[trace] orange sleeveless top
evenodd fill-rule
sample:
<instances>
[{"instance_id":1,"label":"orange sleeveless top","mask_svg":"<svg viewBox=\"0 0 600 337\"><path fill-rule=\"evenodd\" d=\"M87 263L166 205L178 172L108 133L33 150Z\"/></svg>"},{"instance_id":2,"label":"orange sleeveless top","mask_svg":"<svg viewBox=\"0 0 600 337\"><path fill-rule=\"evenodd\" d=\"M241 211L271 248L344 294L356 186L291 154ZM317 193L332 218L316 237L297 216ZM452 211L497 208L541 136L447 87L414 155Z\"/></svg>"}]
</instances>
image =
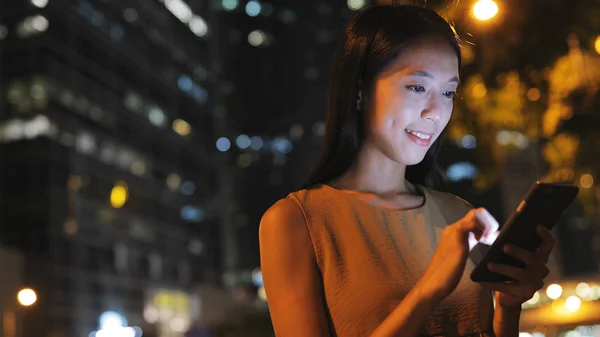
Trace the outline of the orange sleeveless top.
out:
<instances>
[{"instance_id":1,"label":"orange sleeveless top","mask_svg":"<svg viewBox=\"0 0 600 337\"><path fill-rule=\"evenodd\" d=\"M389 316L424 273L431 260L444 227L462 218L472 208L467 202L455 196L419 186L425 198L423 205L415 209L396 211L377 207L327 185L320 185L314 188L293 192L287 197L296 202L303 211L322 278L325 301L324 305L330 322L330 329L335 336L368 336ZM453 337L462 336L493 336L493 301L490 292L470 280L469 275L480 255L474 249L466 266L465 272L456 290L438 305L422 327L421 335Z\"/></svg>"}]
</instances>

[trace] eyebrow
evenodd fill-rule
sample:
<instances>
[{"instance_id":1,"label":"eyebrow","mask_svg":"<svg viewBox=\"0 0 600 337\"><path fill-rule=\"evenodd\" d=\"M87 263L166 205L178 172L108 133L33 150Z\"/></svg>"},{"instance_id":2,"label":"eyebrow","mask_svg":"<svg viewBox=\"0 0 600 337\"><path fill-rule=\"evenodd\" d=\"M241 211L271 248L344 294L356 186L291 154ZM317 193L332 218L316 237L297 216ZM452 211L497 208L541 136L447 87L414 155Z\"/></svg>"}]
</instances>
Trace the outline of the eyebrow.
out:
<instances>
[{"instance_id":1,"label":"eyebrow","mask_svg":"<svg viewBox=\"0 0 600 337\"><path fill-rule=\"evenodd\" d=\"M424 77L433 79L434 77L432 74L426 71L414 71L407 74L410 76ZM454 76L447 82L453 82L458 84L460 81L458 77L459 76Z\"/></svg>"}]
</instances>

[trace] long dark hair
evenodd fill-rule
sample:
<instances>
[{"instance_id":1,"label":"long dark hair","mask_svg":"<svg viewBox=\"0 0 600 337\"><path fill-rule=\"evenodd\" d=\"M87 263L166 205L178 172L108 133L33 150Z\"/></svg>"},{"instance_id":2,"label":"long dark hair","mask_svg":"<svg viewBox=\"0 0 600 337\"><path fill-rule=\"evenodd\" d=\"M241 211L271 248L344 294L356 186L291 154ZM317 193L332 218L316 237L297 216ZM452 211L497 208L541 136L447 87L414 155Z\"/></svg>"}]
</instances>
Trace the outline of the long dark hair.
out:
<instances>
[{"instance_id":1,"label":"long dark hair","mask_svg":"<svg viewBox=\"0 0 600 337\"><path fill-rule=\"evenodd\" d=\"M382 5L371 7L356 15L347 25L342 43L339 47L334 60L329 92L329 103L323 147L319 159L302 188L307 188L320 183L325 183L340 177L353 165L364 142L365 115L357 108L357 99L360 89L366 94L370 93L376 78L409 44L421 37L432 35L440 36L446 39L456 52L460 68L461 58L459 39L454 29L448 22L433 11L415 6ZM436 156L440 147L441 135L429 149L421 163L407 167L406 177L411 183L443 189L443 179L436 163Z\"/></svg>"}]
</instances>

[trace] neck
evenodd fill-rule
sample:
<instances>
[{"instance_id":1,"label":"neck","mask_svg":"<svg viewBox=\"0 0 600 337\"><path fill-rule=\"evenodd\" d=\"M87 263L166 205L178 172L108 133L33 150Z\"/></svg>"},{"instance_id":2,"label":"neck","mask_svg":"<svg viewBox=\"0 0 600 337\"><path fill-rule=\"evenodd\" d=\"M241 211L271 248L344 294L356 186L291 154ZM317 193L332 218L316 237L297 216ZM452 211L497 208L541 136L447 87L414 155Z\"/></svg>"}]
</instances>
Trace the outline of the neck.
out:
<instances>
[{"instance_id":1,"label":"neck","mask_svg":"<svg viewBox=\"0 0 600 337\"><path fill-rule=\"evenodd\" d=\"M365 146L360 152L354 165L340 178L334 182L335 186L344 189L355 190L361 192L372 193L381 196L393 196L410 192L413 192L413 187L405 179L406 165L400 164L392 160L379 151L370 148Z\"/></svg>"}]
</instances>

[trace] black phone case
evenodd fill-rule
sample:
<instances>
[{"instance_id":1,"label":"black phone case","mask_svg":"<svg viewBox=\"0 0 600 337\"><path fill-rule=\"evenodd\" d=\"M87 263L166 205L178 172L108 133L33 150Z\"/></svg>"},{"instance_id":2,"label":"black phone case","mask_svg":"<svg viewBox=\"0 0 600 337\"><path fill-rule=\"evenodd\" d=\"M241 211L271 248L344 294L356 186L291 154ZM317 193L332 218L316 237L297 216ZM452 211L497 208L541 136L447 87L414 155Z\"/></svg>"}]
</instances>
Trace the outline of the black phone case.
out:
<instances>
[{"instance_id":1,"label":"black phone case","mask_svg":"<svg viewBox=\"0 0 600 337\"><path fill-rule=\"evenodd\" d=\"M523 200L501 230L498 237L470 275L472 280L476 282L509 282L514 280L505 276L491 272L487 267L490 262L523 268L524 264L519 260L508 255L503 252L503 247L507 244L515 245L532 252L536 251L542 243L536 228L539 224L551 230L564 212L573 202L579 191L578 186L564 184L544 183L537 181L530 189Z\"/></svg>"}]
</instances>

